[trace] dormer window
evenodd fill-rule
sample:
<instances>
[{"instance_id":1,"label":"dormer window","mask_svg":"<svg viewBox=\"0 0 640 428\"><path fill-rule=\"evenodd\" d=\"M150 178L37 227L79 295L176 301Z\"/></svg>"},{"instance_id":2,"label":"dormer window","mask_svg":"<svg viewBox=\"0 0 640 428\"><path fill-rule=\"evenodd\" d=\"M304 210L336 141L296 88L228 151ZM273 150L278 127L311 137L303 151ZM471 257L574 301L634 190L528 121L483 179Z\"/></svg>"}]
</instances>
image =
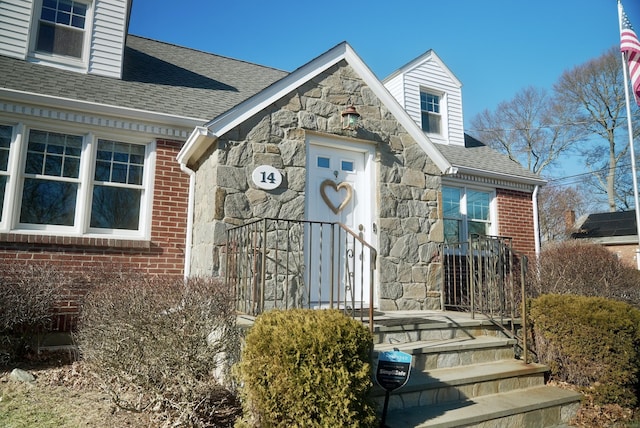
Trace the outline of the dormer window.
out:
<instances>
[{"instance_id":1,"label":"dormer window","mask_svg":"<svg viewBox=\"0 0 640 428\"><path fill-rule=\"evenodd\" d=\"M435 134L441 134L441 96L432 93L421 91L420 94L421 116L422 128L424 132Z\"/></svg>"},{"instance_id":2,"label":"dormer window","mask_svg":"<svg viewBox=\"0 0 640 428\"><path fill-rule=\"evenodd\" d=\"M42 0L42 5L36 31L35 52L40 53L59 55L80 59L83 57L88 4L74 0Z\"/></svg>"}]
</instances>

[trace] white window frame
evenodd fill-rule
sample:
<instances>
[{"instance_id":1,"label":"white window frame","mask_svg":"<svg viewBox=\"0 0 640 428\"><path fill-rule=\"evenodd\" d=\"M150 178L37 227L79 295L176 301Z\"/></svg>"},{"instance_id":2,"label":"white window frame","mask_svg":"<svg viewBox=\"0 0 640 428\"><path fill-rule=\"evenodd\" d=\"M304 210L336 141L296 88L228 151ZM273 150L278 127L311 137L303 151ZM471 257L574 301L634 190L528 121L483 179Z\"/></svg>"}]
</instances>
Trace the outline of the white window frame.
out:
<instances>
[{"instance_id":1,"label":"white window frame","mask_svg":"<svg viewBox=\"0 0 640 428\"><path fill-rule=\"evenodd\" d=\"M87 8L85 20L82 53L80 58L76 58L69 56L59 54L42 52L36 50L37 38L42 10L43 4L43 0L35 0L34 3L32 19L29 36L29 51L28 60L32 62L43 62L61 68L74 71L86 71L88 68L93 25L95 0L74 0L74 1L86 4Z\"/></svg>"},{"instance_id":2,"label":"white window frame","mask_svg":"<svg viewBox=\"0 0 640 428\"><path fill-rule=\"evenodd\" d=\"M455 184L443 184L443 188L454 188L460 190L460 208L461 222L460 235L458 238L458 242L466 242L469 238L469 222L467 197L469 190L486 193L489 193L489 226L487 235L496 236L498 231L497 218L497 199L495 189ZM443 222L447 219L444 216L444 206L443 209ZM444 231L445 225L443 224L443 235ZM444 205L444 195L442 202Z\"/></svg>"},{"instance_id":3,"label":"white window frame","mask_svg":"<svg viewBox=\"0 0 640 428\"><path fill-rule=\"evenodd\" d=\"M444 119L443 115L444 109L444 95L440 91L436 91L424 88L421 88L419 97L420 109L420 125L424 132L428 134L443 135L444 125ZM422 107L422 100L423 94L427 96L433 96L438 97L438 112L433 112L429 110L424 110ZM439 121L439 132L428 131L424 129L424 124L423 115L432 116L432 115L437 117Z\"/></svg>"},{"instance_id":4,"label":"white window frame","mask_svg":"<svg viewBox=\"0 0 640 428\"><path fill-rule=\"evenodd\" d=\"M156 159L156 142L154 138L134 137L114 131L92 130L79 127L45 123L13 123L0 120L0 124L14 127L9 155L8 176L4 205L1 209L3 213L0 223L0 232L5 233L33 234L55 236L63 236L141 240L149 240L151 232L151 219L153 199L153 187ZM73 135L81 135L83 138L79 176L77 180L79 184L74 222L74 226L20 223L20 213L25 175L24 171L28 144L28 134L31 129ZM145 146L144 167L140 205L139 230L91 228L90 223L91 208L98 141L102 139Z\"/></svg>"}]
</instances>

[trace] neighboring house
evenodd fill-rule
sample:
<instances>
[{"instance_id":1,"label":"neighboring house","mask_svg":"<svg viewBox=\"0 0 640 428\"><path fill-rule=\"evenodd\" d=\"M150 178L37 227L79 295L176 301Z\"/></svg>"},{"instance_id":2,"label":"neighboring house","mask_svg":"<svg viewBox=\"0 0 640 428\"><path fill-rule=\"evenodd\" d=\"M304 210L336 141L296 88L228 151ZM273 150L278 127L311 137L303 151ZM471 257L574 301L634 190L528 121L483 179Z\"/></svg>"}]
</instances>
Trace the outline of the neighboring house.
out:
<instances>
[{"instance_id":1,"label":"neighboring house","mask_svg":"<svg viewBox=\"0 0 640 428\"><path fill-rule=\"evenodd\" d=\"M577 220L572 229L571 238L576 239L584 239L604 246L626 264L634 268L638 267L637 254L639 246L635 210L630 211L595 213L586 215Z\"/></svg>"},{"instance_id":2,"label":"neighboring house","mask_svg":"<svg viewBox=\"0 0 640 428\"><path fill-rule=\"evenodd\" d=\"M188 275L228 275L227 229L267 217L299 221L342 222L377 250L374 305L382 309L442 308L438 263L439 244L466 240L471 233L509 236L518 252L532 256L537 250L536 192L544 180L463 133L461 84L431 50L380 82L346 42L339 45L290 73L126 34L130 3L122 0L85 1L11 0L0 2L0 259L45 262L78 269L125 265L151 274ZM73 295L60 313L58 329L69 329L78 309ZM310 251L313 232L296 234L303 252ZM323 272L323 251L303 268ZM355 117L360 123L342 123ZM353 107L359 116L349 116Z\"/></svg>"}]
</instances>

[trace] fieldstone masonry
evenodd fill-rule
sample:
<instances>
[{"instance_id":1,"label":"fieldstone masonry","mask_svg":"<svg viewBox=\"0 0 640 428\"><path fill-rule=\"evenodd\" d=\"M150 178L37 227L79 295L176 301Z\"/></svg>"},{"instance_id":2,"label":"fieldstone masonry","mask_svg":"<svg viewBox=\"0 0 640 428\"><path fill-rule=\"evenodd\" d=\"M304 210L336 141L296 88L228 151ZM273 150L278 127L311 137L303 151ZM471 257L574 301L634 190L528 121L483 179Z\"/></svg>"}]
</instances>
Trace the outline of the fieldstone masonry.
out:
<instances>
[{"instance_id":1,"label":"fieldstone masonry","mask_svg":"<svg viewBox=\"0 0 640 428\"><path fill-rule=\"evenodd\" d=\"M224 275L224 248L227 227L266 217L299 220L304 219L306 171L306 137L311 133L375 142L377 149L377 235L378 263L376 274L379 285L378 293L380 310L409 309L441 309L441 267L436 258L438 243L443 241L443 225L439 215L438 198L441 183L439 170L344 60L300 87L220 138L193 168L197 173L196 183L192 261L192 275ZM272 165L283 174L283 182L279 188L269 191L256 188L251 179L252 169L261 164ZM342 130L340 112L349 104L354 104L361 115L361 127L356 131Z\"/></svg>"}]
</instances>

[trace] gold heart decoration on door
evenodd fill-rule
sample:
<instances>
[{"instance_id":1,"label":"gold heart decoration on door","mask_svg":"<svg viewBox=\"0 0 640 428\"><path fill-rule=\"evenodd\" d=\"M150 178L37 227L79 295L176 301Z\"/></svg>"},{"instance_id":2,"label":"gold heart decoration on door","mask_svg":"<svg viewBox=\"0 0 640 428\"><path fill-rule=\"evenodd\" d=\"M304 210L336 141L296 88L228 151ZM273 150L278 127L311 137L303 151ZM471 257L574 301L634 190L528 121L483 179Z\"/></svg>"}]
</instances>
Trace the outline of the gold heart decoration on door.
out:
<instances>
[{"instance_id":1,"label":"gold heart decoration on door","mask_svg":"<svg viewBox=\"0 0 640 428\"><path fill-rule=\"evenodd\" d=\"M337 184L330 179L326 179L321 183L320 188L320 192L323 200L328 207L336 214L342 211L347 206L350 201L352 197L353 189L349 183L344 182ZM331 201L327 195L327 188L332 188L337 194L342 190L346 190L346 195L340 204L336 207Z\"/></svg>"}]
</instances>

